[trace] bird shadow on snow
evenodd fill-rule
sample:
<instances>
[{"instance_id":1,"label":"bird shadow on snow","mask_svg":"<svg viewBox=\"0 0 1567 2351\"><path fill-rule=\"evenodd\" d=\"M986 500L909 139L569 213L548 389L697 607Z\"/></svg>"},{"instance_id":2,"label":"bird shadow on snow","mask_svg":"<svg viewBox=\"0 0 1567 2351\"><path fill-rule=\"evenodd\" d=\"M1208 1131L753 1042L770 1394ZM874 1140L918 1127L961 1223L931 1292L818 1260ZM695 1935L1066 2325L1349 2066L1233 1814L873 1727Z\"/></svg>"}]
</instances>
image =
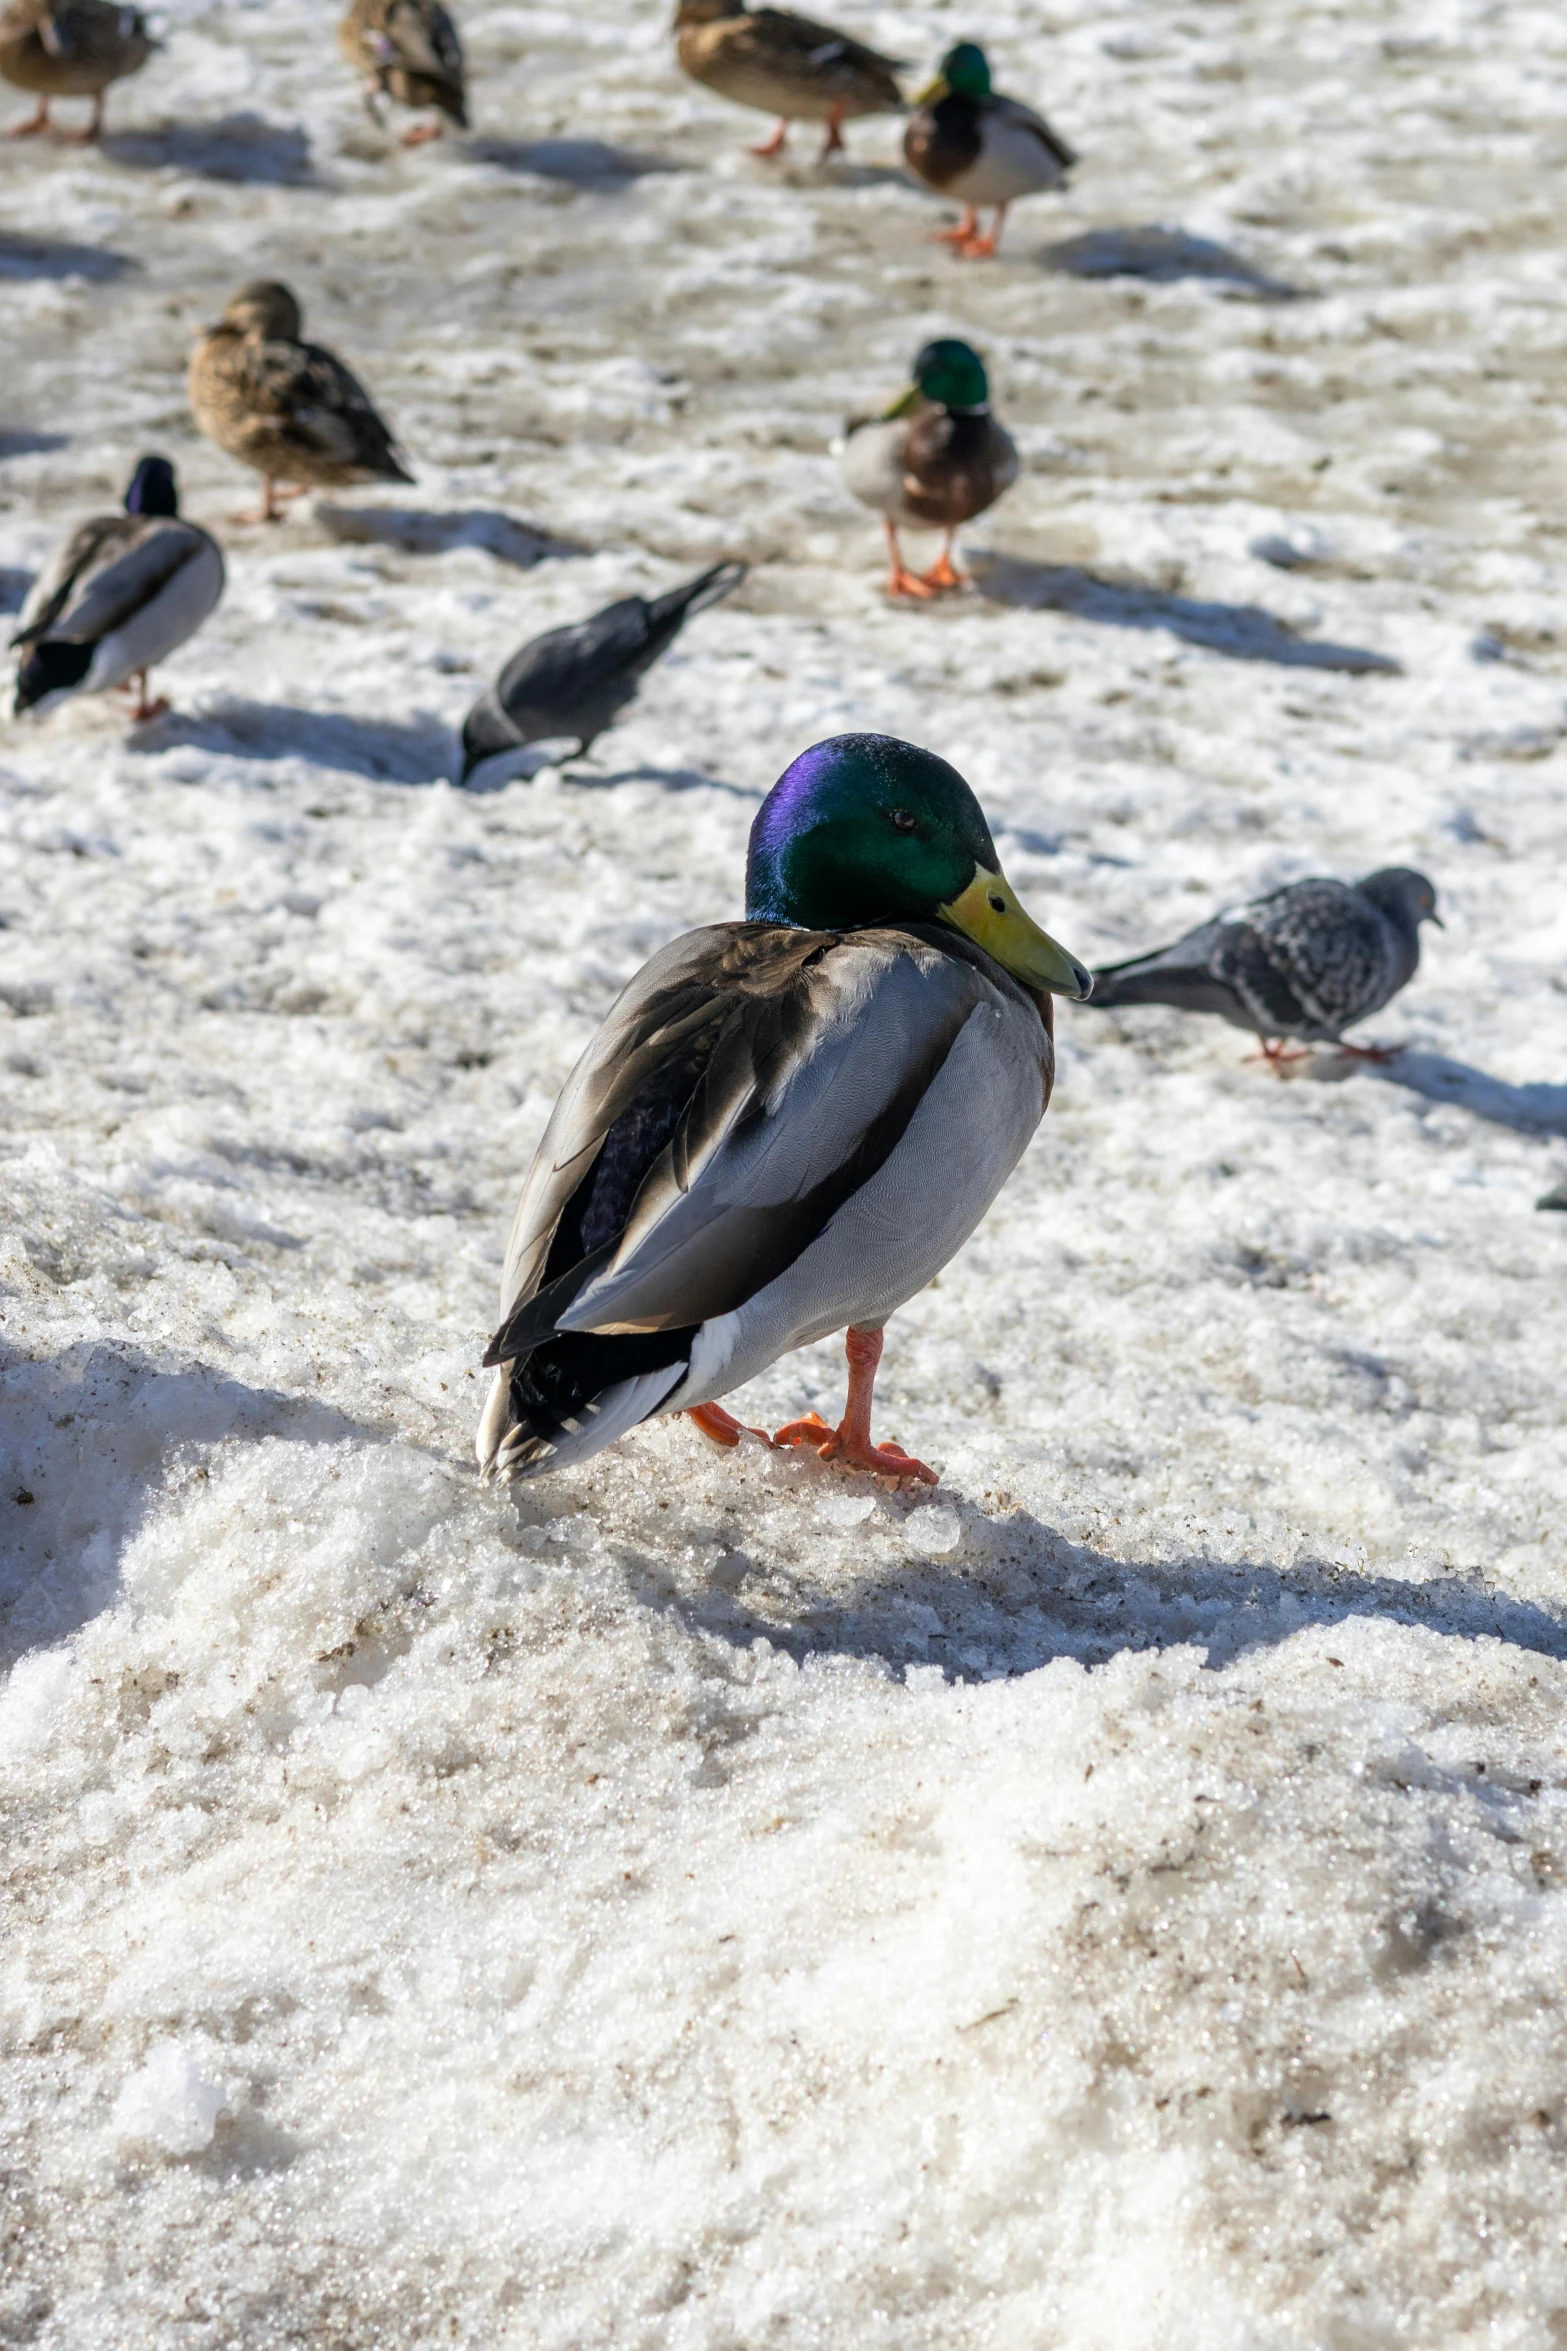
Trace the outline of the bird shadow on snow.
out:
<instances>
[{"instance_id":1,"label":"bird shadow on snow","mask_svg":"<svg viewBox=\"0 0 1567 2351\"><path fill-rule=\"evenodd\" d=\"M314 766L357 774L376 781L415 785L446 781L457 759L451 730L431 715L409 722L361 719L346 713L316 711L289 705L223 700L199 714L171 713L134 732L128 748L143 755L160 754L184 743L220 756L259 760L301 759Z\"/></svg>"},{"instance_id":2,"label":"bird shadow on snow","mask_svg":"<svg viewBox=\"0 0 1567 2351\"><path fill-rule=\"evenodd\" d=\"M987 600L1021 609L1066 611L1088 621L1121 628L1168 631L1184 641L1238 660L1354 674L1403 674L1399 661L1367 649L1300 637L1264 608L1192 599L1162 590L1152 583L1107 580L1074 565L1042 565L987 551L974 551L970 563L979 593Z\"/></svg>"},{"instance_id":3,"label":"bird shadow on snow","mask_svg":"<svg viewBox=\"0 0 1567 2351\"><path fill-rule=\"evenodd\" d=\"M100 150L111 162L139 170L173 169L216 181L298 186L314 178L307 132L299 126L269 122L251 111L242 111L215 120L166 123L154 129L105 136Z\"/></svg>"},{"instance_id":4,"label":"bird shadow on snow","mask_svg":"<svg viewBox=\"0 0 1567 2351\"><path fill-rule=\"evenodd\" d=\"M392 545L413 554L438 554L470 545L519 568L530 568L544 559L577 556L588 552L582 544L497 509L424 510L386 506L351 508L320 501L313 508L313 520L332 538L345 542Z\"/></svg>"},{"instance_id":5,"label":"bird shadow on snow","mask_svg":"<svg viewBox=\"0 0 1567 2351\"><path fill-rule=\"evenodd\" d=\"M1402 1086L1438 1103L1452 1103L1482 1119L1524 1133L1567 1133L1567 1085L1542 1082L1513 1084L1465 1064L1434 1053L1405 1049L1386 1065L1367 1065L1385 1082Z\"/></svg>"},{"instance_id":6,"label":"bird shadow on snow","mask_svg":"<svg viewBox=\"0 0 1567 2351\"><path fill-rule=\"evenodd\" d=\"M0 233L0 279L113 280L141 267L132 257L113 250L56 239ZM59 446L58 437L40 442L34 436L8 434L6 442L23 441L30 446Z\"/></svg>"},{"instance_id":7,"label":"bird shadow on snow","mask_svg":"<svg viewBox=\"0 0 1567 2351\"><path fill-rule=\"evenodd\" d=\"M85 1340L53 1356L34 1358L0 1344L0 1410L5 1426L4 1469L0 1474L0 1671L24 1653L66 1638L115 1598L120 1554L159 1492L181 1447L211 1445L226 1437L280 1435L303 1443L384 1442L384 1434L319 1401L250 1386L208 1365L161 1363L135 1347Z\"/></svg>"},{"instance_id":8,"label":"bird shadow on snow","mask_svg":"<svg viewBox=\"0 0 1567 2351\"><path fill-rule=\"evenodd\" d=\"M0 567L0 614L12 614L21 611L32 583L32 575L20 569Z\"/></svg>"},{"instance_id":9,"label":"bird shadow on snow","mask_svg":"<svg viewBox=\"0 0 1567 2351\"><path fill-rule=\"evenodd\" d=\"M1223 244L1161 225L1100 228L1045 246L1039 258L1053 272L1091 280L1130 276L1158 284L1195 279L1215 281L1234 293L1260 300L1284 301L1302 298L1305 291L1265 273Z\"/></svg>"},{"instance_id":10,"label":"bird shadow on snow","mask_svg":"<svg viewBox=\"0 0 1567 2351\"><path fill-rule=\"evenodd\" d=\"M605 187L653 175L679 173L688 167L669 158L611 145L594 139L548 139L518 141L483 138L468 141L465 151L469 157L506 171L568 182L579 187Z\"/></svg>"},{"instance_id":11,"label":"bird shadow on snow","mask_svg":"<svg viewBox=\"0 0 1567 2351\"><path fill-rule=\"evenodd\" d=\"M797 1567L795 1599L786 1621L748 1611L743 1594L751 1562L743 1550L731 1551L707 1590L662 1600L693 1628L748 1648L760 1635L799 1661L830 1655L880 1660L901 1679L911 1667L938 1666L949 1681L989 1681L1031 1672L1064 1656L1094 1667L1121 1653L1188 1645L1203 1647L1211 1671L1309 1630L1375 1619L1469 1641L1491 1636L1530 1653L1567 1659L1567 1618L1489 1589L1472 1573L1417 1580L1354 1571L1315 1559L1290 1565L1203 1558L1134 1565L1072 1541L1024 1511L999 1522L964 1497L943 1492L938 1501L957 1515L963 1529L960 1549L934 1558L919 1557L917 1510L909 1514L910 1556L844 1588ZM758 1578L775 1586L780 1572L775 1558L755 1561Z\"/></svg>"}]
</instances>

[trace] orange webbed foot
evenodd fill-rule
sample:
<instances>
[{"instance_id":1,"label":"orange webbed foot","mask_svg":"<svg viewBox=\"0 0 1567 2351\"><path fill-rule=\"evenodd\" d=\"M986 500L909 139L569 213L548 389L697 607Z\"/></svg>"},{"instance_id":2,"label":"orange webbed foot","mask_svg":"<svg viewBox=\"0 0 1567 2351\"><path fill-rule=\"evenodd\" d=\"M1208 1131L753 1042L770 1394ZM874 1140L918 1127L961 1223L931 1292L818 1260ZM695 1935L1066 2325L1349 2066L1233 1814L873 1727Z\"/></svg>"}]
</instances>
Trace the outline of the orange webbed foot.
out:
<instances>
[{"instance_id":1,"label":"orange webbed foot","mask_svg":"<svg viewBox=\"0 0 1567 2351\"><path fill-rule=\"evenodd\" d=\"M937 591L923 578L900 567L890 574L886 587L886 594L891 599L929 600Z\"/></svg>"},{"instance_id":2,"label":"orange webbed foot","mask_svg":"<svg viewBox=\"0 0 1567 2351\"><path fill-rule=\"evenodd\" d=\"M952 562L950 552L944 551L930 571L920 576L925 587L933 594L960 590L968 585L967 577L958 570Z\"/></svg>"},{"instance_id":3,"label":"orange webbed foot","mask_svg":"<svg viewBox=\"0 0 1567 2351\"><path fill-rule=\"evenodd\" d=\"M441 125L437 123L424 125L414 126L402 134L401 143L405 148L414 148L439 139L443 134Z\"/></svg>"},{"instance_id":4,"label":"orange webbed foot","mask_svg":"<svg viewBox=\"0 0 1567 2351\"><path fill-rule=\"evenodd\" d=\"M715 1402L687 1409L688 1415L702 1433L712 1441L726 1448L738 1447L742 1434L754 1435L770 1447L774 1441L766 1431L740 1422Z\"/></svg>"},{"instance_id":5,"label":"orange webbed foot","mask_svg":"<svg viewBox=\"0 0 1567 2351\"><path fill-rule=\"evenodd\" d=\"M834 1429L821 1416L812 1411L776 1431L771 1442L777 1447L812 1445L821 1459L839 1461L846 1467L896 1479L910 1478L932 1484L939 1483L939 1473L905 1452L898 1444L851 1443L842 1427Z\"/></svg>"}]
</instances>

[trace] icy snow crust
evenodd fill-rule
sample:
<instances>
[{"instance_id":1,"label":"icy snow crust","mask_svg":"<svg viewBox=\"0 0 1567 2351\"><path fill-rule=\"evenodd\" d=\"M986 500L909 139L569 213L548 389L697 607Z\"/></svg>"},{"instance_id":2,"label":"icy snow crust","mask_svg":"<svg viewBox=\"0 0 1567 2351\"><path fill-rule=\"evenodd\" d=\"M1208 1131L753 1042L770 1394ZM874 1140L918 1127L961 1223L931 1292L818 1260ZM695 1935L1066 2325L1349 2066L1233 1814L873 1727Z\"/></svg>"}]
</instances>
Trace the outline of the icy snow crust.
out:
<instances>
[{"instance_id":1,"label":"icy snow crust","mask_svg":"<svg viewBox=\"0 0 1567 2351\"><path fill-rule=\"evenodd\" d=\"M766 128L676 78L658 9L467 7L478 131L412 156L368 131L319 9L179 8L170 50L112 98L106 150L0 149L7 315L0 580L11 602L66 526L115 498L143 448L174 454L193 515L217 525L256 489L187 427L180 374L193 329L243 277L281 273L381 400L421 479L227 539L227 601L162 678L180 713L134 737L95 703L0 738L0 1052L6 1107L1 1530L9 1680L0 1709L9 1901L0 1953L6 2242L0 2337L51 2351L314 2344L639 2351L1557 2346L1567 2333L1564 1221L1531 1205L1567 1168L1567 917L1561 892L1563 20L1548 7L1091 4L861 12L856 28L920 67L967 29L1087 156L1069 199L1019 209L1001 266L963 270L924 242L943 210L896 176L897 125L855 125L847 166L767 172L735 151ZM1063 1009L1056 1106L973 1245L891 1326L880 1425L945 1471L928 1502L659 1423L571 1477L481 1493L468 1450L507 1217L556 1088L620 983L677 929L732 914L756 800L803 745L845 726L899 731L957 761L985 800L1013 880L1074 952L1109 960L1292 876L1410 861L1434 875L1449 926L1373 1033L1412 1041L1396 1069L1278 1085L1221 1025ZM967 545L986 592L940 612L884 609L876 525L842 494L825 446L843 412L890 397L922 338L962 329L981 345L1029 468ZM743 595L698 620L591 763L474 797L441 783L467 701L524 636L736 552L757 566ZM737 1399L750 1418L840 1408L840 1355L823 1345Z\"/></svg>"}]
</instances>

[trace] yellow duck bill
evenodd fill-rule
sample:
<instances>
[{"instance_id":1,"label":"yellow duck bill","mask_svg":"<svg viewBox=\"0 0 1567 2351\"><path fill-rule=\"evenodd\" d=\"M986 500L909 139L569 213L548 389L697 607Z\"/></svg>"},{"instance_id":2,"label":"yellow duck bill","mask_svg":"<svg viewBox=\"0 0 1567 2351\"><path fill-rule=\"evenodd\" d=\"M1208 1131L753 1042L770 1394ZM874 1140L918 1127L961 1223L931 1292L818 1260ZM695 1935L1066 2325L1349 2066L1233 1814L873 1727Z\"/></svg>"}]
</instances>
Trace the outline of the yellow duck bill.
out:
<instances>
[{"instance_id":1,"label":"yellow duck bill","mask_svg":"<svg viewBox=\"0 0 1567 2351\"><path fill-rule=\"evenodd\" d=\"M973 879L957 898L939 908L942 918L976 943L1014 977L1033 989L1044 990L1080 1001L1089 998L1094 983L1091 972L1031 919L1004 875L976 866Z\"/></svg>"}]
</instances>

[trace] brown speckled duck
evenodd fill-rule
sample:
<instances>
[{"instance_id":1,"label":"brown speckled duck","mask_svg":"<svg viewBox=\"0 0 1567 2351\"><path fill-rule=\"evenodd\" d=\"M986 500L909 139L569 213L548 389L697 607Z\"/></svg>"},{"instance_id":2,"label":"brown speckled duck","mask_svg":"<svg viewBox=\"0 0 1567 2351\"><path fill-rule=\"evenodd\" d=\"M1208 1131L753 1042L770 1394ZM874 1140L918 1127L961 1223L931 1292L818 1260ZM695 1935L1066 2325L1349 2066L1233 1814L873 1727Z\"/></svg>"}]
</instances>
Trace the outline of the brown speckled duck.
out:
<instances>
[{"instance_id":1,"label":"brown speckled duck","mask_svg":"<svg viewBox=\"0 0 1567 2351\"><path fill-rule=\"evenodd\" d=\"M244 286L228 303L219 323L205 332L192 358L187 382L196 426L223 449L263 475L265 487L261 508L236 520L279 522L281 503L312 488L345 486L375 480L413 481L391 433L357 379L331 351L300 340L301 310L292 292L279 282L261 281Z\"/></svg>"},{"instance_id":2,"label":"brown speckled duck","mask_svg":"<svg viewBox=\"0 0 1567 2351\"><path fill-rule=\"evenodd\" d=\"M0 17L0 78L36 95L35 113L9 129L7 136L23 137L51 130L50 105L56 98L85 97L92 99L92 115L84 130L57 135L79 141L94 141L101 133L105 90L111 83L139 71L156 46L141 12L136 7L114 5L112 0L16 0Z\"/></svg>"},{"instance_id":3,"label":"brown speckled duck","mask_svg":"<svg viewBox=\"0 0 1567 2351\"><path fill-rule=\"evenodd\" d=\"M398 105L417 110L434 109L461 128L467 128L465 61L456 27L440 0L355 0L337 28L340 51L363 78L366 106L374 121L380 122L379 99L383 94ZM412 147L441 136L442 124L415 125L403 134L403 144Z\"/></svg>"},{"instance_id":4,"label":"brown speckled duck","mask_svg":"<svg viewBox=\"0 0 1567 2351\"><path fill-rule=\"evenodd\" d=\"M905 111L891 60L830 26L772 6L748 10L741 0L679 0L674 25L679 63L691 77L736 102L780 117L773 138L749 151L770 158L783 152L791 120L824 122L826 130L820 161L843 148L841 131L844 120L877 113Z\"/></svg>"}]
</instances>

